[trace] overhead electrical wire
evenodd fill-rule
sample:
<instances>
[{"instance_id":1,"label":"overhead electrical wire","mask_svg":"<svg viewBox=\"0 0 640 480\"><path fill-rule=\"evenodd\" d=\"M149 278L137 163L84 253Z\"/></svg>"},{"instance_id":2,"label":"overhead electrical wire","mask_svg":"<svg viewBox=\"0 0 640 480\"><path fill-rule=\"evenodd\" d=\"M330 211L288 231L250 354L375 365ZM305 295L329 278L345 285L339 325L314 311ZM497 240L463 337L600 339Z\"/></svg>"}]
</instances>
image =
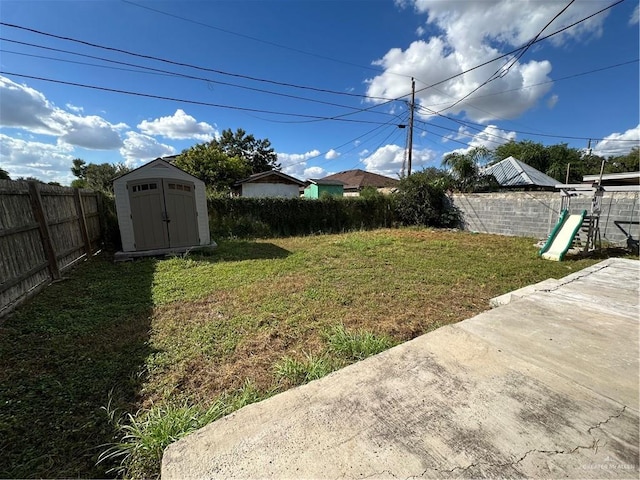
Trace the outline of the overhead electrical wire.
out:
<instances>
[{"instance_id":1,"label":"overhead electrical wire","mask_svg":"<svg viewBox=\"0 0 640 480\"><path fill-rule=\"evenodd\" d=\"M213 103L194 100L182 99L177 98L131 91L78 83L59 80L43 77L28 75L13 72L1 71L0 69L0 74L7 75L12 75L17 77L43 81L53 83L66 85L109 92L170 101L212 107L242 111L264 113L287 116L327 120L334 120L347 122L371 124L381 124L382 122L352 119L345 119L341 116L325 117L314 115L266 110Z\"/></svg>"},{"instance_id":2,"label":"overhead electrical wire","mask_svg":"<svg viewBox=\"0 0 640 480\"><path fill-rule=\"evenodd\" d=\"M357 111L357 112L374 110L371 106L365 109L305 97L252 87L191 75L120 61L92 55L25 42L0 37L0 41L3 41L46 50L99 60L105 62L137 68L142 70L126 70L141 73L154 73L158 75L178 77L195 80L263 93L295 99L345 108ZM41 56L17 52L1 50L5 52L63 62L75 63L102 68L124 70L120 68L94 64L78 62L52 57ZM373 112L378 114L391 115L389 112ZM374 107L381 106L379 104Z\"/></svg>"},{"instance_id":3,"label":"overhead electrical wire","mask_svg":"<svg viewBox=\"0 0 640 480\"><path fill-rule=\"evenodd\" d=\"M473 100L483 98L500 95L516 91L524 90L530 88L547 84L554 83L578 77L627 65L640 62L640 59L636 58L636 59L623 62L578 73L556 78L546 81L515 88L504 90L497 92L474 96ZM430 108L448 104L450 102L445 102L438 104L430 104L428 107ZM470 106L486 113L492 113L478 108L469 103ZM449 95L443 92L439 91L439 93L449 96Z\"/></svg>"},{"instance_id":4,"label":"overhead electrical wire","mask_svg":"<svg viewBox=\"0 0 640 480\"><path fill-rule=\"evenodd\" d=\"M415 91L415 94L441 84L487 65L493 62L509 56L520 51L522 47L519 47L475 66L446 78L446 79L427 85ZM538 38L532 45L543 41L565 31L602 13L624 2L626 0L617 0L617 1L577 21L543 37ZM421 83L427 83L416 77ZM412 93L408 93L400 98L410 95Z\"/></svg>"},{"instance_id":5,"label":"overhead electrical wire","mask_svg":"<svg viewBox=\"0 0 640 480\"><path fill-rule=\"evenodd\" d=\"M95 44L81 40L56 35L4 22L0 22L4 26L23 30L50 37L74 42L93 47L167 63L183 67L192 68L249 80L269 83L287 87L312 90L317 92L384 101L374 106L381 106L407 97L409 93L396 98L391 98L371 96L282 82L222 71L141 54ZM256 109L174 98L137 92L133 92L90 85L6 72L0 72L21 77L111 92L208 106L245 111L306 118L310 121L336 120L357 123L381 124L381 122L347 119L342 117L370 110L372 107L364 109L354 109L355 111L347 114L332 116L320 116ZM521 47L435 83L416 90L419 92L446 82L519 51L524 47ZM532 41L529 46L547 39L581 23L625 1L619 0L618 1L586 17L545 36ZM519 133L557 138L604 140L591 137L578 137L559 135L541 134L512 130ZM457 121L446 116L450 120Z\"/></svg>"},{"instance_id":6,"label":"overhead electrical wire","mask_svg":"<svg viewBox=\"0 0 640 480\"><path fill-rule=\"evenodd\" d=\"M254 81L272 84L286 87L302 89L325 93L361 98L371 98L386 101L393 101L396 100L384 97L372 97L365 95L333 90L278 81L229 72L221 70L176 61L150 55L142 54L121 49L97 44L91 42L45 32L31 28L0 21L1 26L13 28L60 40L68 41L91 47L113 52L137 57L169 64L182 67L192 68L198 70Z\"/></svg>"},{"instance_id":7,"label":"overhead electrical wire","mask_svg":"<svg viewBox=\"0 0 640 480\"><path fill-rule=\"evenodd\" d=\"M363 144L356 144L359 140L376 131L376 130L383 129L385 126L392 125L392 122L388 122L384 124L381 124L366 132L338 146L332 148L326 151L314 156L306 158L298 162L292 163L287 165L287 167L295 166L306 162L306 161L321 157L326 155L332 150L337 151L342 148L350 144L354 144L354 147L346 151L341 153L342 154L349 153L357 148Z\"/></svg>"},{"instance_id":8,"label":"overhead electrical wire","mask_svg":"<svg viewBox=\"0 0 640 480\"><path fill-rule=\"evenodd\" d=\"M452 104L445 108L441 109L438 113L441 113L452 108L460 103L491 82L506 75L514 64L518 62L522 57L538 39L550 24L562 15L576 0L570 0L570 2L547 23L529 42L519 49L519 51L515 57L507 61L507 63L499 68L486 80L462 97L458 99Z\"/></svg>"},{"instance_id":9,"label":"overhead electrical wire","mask_svg":"<svg viewBox=\"0 0 640 480\"><path fill-rule=\"evenodd\" d=\"M281 86L315 91L323 93L355 97L371 100L381 100L388 103L410 96L411 92L395 98L379 97L334 90L283 82L240 74L166 59L149 55L132 52L118 48L101 45L70 37L62 36L6 22L0 21L0 25L41 35L118 53L120 53L179 66L191 68L254 81L269 83ZM417 93L451 80L520 51L523 47L519 47L468 69L416 90ZM565 31L625 1L626 0L618 0L608 6L554 32L535 40L532 44L538 43Z\"/></svg>"},{"instance_id":10,"label":"overhead electrical wire","mask_svg":"<svg viewBox=\"0 0 640 480\"><path fill-rule=\"evenodd\" d=\"M301 54L335 62L360 68L375 71L382 74L384 70L370 66L362 65L335 58L285 45L280 44L245 34L215 26L185 17L147 6L143 5L127 0L121 0L121 2L127 4L163 15L177 19L236 36L279 48L295 52ZM394 72L386 72L408 78L412 76Z\"/></svg>"}]
</instances>

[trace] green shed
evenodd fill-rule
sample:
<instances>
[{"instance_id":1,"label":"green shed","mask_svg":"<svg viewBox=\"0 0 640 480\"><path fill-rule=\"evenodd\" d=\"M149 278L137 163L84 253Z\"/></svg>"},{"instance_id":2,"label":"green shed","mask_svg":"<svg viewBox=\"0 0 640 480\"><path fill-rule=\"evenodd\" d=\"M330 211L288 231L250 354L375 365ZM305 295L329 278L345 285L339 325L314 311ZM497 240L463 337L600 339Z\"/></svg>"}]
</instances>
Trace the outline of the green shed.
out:
<instances>
[{"instance_id":1,"label":"green shed","mask_svg":"<svg viewBox=\"0 0 640 480\"><path fill-rule=\"evenodd\" d=\"M319 199L325 193L332 196L342 197L344 193L344 183L337 180L314 179L310 179L306 181L307 185L304 190L304 198L313 199Z\"/></svg>"}]
</instances>

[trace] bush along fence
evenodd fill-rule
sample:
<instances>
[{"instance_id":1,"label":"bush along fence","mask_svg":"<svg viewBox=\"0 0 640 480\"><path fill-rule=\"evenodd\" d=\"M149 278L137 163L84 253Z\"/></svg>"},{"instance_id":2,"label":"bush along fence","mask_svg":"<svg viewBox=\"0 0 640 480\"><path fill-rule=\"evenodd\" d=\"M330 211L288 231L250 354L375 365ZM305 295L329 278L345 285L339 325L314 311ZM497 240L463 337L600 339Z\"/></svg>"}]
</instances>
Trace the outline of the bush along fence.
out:
<instances>
[{"instance_id":1,"label":"bush along fence","mask_svg":"<svg viewBox=\"0 0 640 480\"><path fill-rule=\"evenodd\" d=\"M212 238L239 238L276 237L325 233L336 233L354 230L390 227L396 224L396 216L392 197L380 195L370 198L336 198L330 197L317 200L294 198L209 198L208 205Z\"/></svg>"},{"instance_id":2,"label":"bush along fence","mask_svg":"<svg viewBox=\"0 0 640 480\"><path fill-rule=\"evenodd\" d=\"M31 182L0 180L0 317L10 312L20 303L36 293L50 282L61 278L61 273L82 257L92 254L99 246L102 231L100 210L102 206L102 196L95 192Z\"/></svg>"}]
</instances>

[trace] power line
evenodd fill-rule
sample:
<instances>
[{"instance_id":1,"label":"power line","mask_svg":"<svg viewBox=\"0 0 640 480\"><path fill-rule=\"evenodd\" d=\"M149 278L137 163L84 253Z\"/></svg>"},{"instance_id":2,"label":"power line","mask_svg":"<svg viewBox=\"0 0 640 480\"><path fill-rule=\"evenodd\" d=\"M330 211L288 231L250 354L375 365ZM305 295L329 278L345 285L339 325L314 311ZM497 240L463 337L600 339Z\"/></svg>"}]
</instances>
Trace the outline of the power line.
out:
<instances>
[{"instance_id":1,"label":"power line","mask_svg":"<svg viewBox=\"0 0 640 480\"><path fill-rule=\"evenodd\" d=\"M343 115L331 117L326 117L304 114L266 110L212 103L194 100L190 100L164 96L124 90L77 83L41 77L26 75L12 72L0 71L0 74L8 75L53 83L103 91L141 97L164 100L197 105L248 112L253 112L296 117L309 118L320 120L334 120L347 122L371 124L381 124L381 122L351 119L343 119Z\"/></svg>"},{"instance_id":2,"label":"power line","mask_svg":"<svg viewBox=\"0 0 640 480\"><path fill-rule=\"evenodd\" d=\"M137 53L113 47L105 46L69 37L62 36L45 32L38 30L5 22L0 22L0 25L25 31L61 40L68 41L100 49L147 59L182 67L186 67L218 74L228 76L293 88L302 89L325 93L361 98L372 98L387 101L392 101L396 100L383 97L369 97L365 95L351 93L309 86L300 85L261 78L235 73L210 68L166 59L149 55Z\"/></svg>"},{"instance_id":3,"label":"power line","mask_svg":"<svg viewBox=\"0 0 640 480\"><path fill-rule=\"evenodd\" d=\"M484 62L459 73L452 75L445 79L418 89L416 93L423 91L441 84L458 77L496 61L518 52L522 47L518 48L500 55L490 60ZM604 8L589 15L548 35L541 37L532 43L532 45L543 41L563 32L608 10L624 2L626 0L617 0L617 1ZM428 83L423 81L422 81L422 83ZM409 93L402 97L409 95Z\"/></svg>"},{"instance_id":4,"label":"power line","mask_svg":"<svg viewBox=\"0 0 640 480\"><path fill-rule=\"evenodd\" d=\"M0 22L0 25L25 31L49 37L72 42L109 51L120 53L179 66L201 70L228 76L293 88L304 89L325 93L375 100L382 100L384 104L399 100L411 94L411 92L395 98L390 98L357 94L346 92L282 82L239 74L161 58L97 44L81 40L49 33L34 29L5 22ZM518 52L521 48L513 50L432 84L415 91L417 93L436 86L451 80L496 61ZM543 41L583 22L625 1L626 0L617 0L616 2L586 17L543 37L538 38L533 44Z\"/></svg>"},{"instance_id":5,"label":"power line","mask_svg":"<svg viewBox=\"0 0 640 480\"><path fill-rule=\"evenodd\" d=\"M494 96L535 87L538 86L553 83L591 74L635 63L639 63L640 59L635 59L611 65L565 76L556 78L546 81L520 87L487 94L475 96L473 100L483 98ZM481 109L469 103L470 106L493 116L493 113ZM429 107L435 107L448 104L449 102L436 104L430 104ZM444 92L439 91L441 94L450 96Z\"/></svg>"},{"instance_id":6,"label":"power line","mask_svg":"<svg viewBox=\"0 0 640 480\"><path fill-rule=\"evenodd\" d=\"M547 27L567 10L576 0L570 0L570 2L559 12L525 45L519 49L519 53L512 59L511 59L497 70L486 80L449 106L438 111L439 114L454 107L486 85L491 82L506 75L514 64L521 58L538 39Z\"/></svg>"},{"instance_id":7,"label":"power line","mask_svg":"<svg viewBox=\"0 0 640 480\"><path fill-rule=\"evenodd\" d=\"M306 158L298 162L293 163L286 166L288 167L295 166L304 163L309 160L314 160L312 159L318 158L327 154L332 150L337 151L347 145L354 143L379 129L383 129L384 127L392 124L391 122L387 122L387 123L379 125L361 135L338 146L330 149L324 152L314 156ZM361 145L356 145L348 150L341 153L344 154L349 153L359 147Z\"/></svg>"},{"instance_id":8,"label":"power line","mask_svg":"<svg viewBox=\"0 0 640 480\"><path fill-rule=\"evenodd\" d=\"M131 71L141 73L146 73L153 72L158 75L178 77L222 85L284 97L351 109L358 112L363 111L371 111L372 107L364 108L360 108L289 94L231 83L208 78L195 76L121 61L114 60L102 57L65 50L31 43L8 39L0 36L0 40L12 43L78 56L106 62L138 68L143 70L137 70L123 69L109 66L78 62L53 57L41 56L4 50L5 52L34 57L48 59L56 61L72 63L117 70ZM373 112L379 114L392 115L386 112Z\"/></svg>"},{"instance_id":9,"label":"power line","mask_svg":"<svg viewBox=\"0 0 640 480\"><path fill-rule=\"evenodd\" d=\"M616 139L598 138L593 136L585 137L566 135L548 134L531 132L519 130L509 129L510 131L526 135L546 137L563 139L578 140L607 141L632 142L637 140ZM453 118L446 115L437 115L439 116L477 131L484 132L484 130L476 127L481 127L485 128L488 126L474 122L466 121ZM438 113L422 106L418 106L419 109L423 109L432 114L436 114ZM505 137L489 134L490 135L506 140L510 140ZM443 129L447 127L439 127Z\"/></svg>"},{"instance_id":10,"label":"power line","mask_svg":"<svg viewBox=\"0 0 640 480\"><path fill-rule=\"evenodd\" d=\"M262 39L249 35L233 31L188 18L161 10L126 0L121 0L123 3L167 16L215 30L268 45L295 52L300 54L314 57L364 69L375 71L381 73L381 69L370 66L362 65L335 58L303 50ZM392 72L387 72L392 74L409 78L409 75Z\"/></svg>"}]
</instances>

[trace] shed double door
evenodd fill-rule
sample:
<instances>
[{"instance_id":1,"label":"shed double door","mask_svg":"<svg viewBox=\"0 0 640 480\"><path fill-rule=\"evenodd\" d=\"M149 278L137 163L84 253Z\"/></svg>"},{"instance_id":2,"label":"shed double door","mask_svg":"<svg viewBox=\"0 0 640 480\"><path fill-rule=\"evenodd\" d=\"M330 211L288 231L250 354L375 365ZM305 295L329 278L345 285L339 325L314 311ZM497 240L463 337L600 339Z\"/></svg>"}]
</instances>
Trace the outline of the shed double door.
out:
<instances>
[{"instance_id":1,"label":"shed double door","mask_svg":"<svg viewBox=\"0 0 640 480\"><path fill-rule=\"evenodd\" d=\"M130 182L128 186L135 243L136 250L146 250L199 245L197 223L197 216L194 183L171 179L146 179L138 181Z\"/></svg>"}]
</instances>

